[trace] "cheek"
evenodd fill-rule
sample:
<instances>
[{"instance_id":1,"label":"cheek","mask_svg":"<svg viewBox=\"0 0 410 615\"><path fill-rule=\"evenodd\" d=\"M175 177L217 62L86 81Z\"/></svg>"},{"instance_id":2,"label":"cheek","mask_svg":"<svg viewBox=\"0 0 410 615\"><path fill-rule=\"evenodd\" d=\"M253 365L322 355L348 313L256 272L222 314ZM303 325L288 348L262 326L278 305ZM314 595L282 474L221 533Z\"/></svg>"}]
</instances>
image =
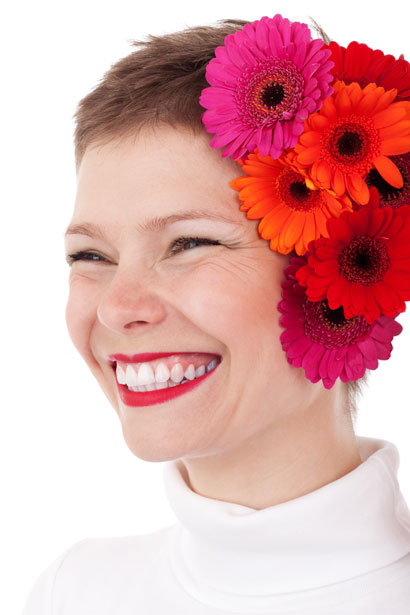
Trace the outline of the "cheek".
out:
<instances>
[{"instance_id":1,"label":"cheek","mask_svg":"<svg viewBox=\"0 0 410 615\"><path fill-rule=\"evenodd\" d=\"M65 317L69 335L75 347L85 359L92 359L89 350L89 339L92 327L96 317L98 302L98 298L96 288L92 281L76 277L71 277L69 284L69 293L66 306Z\"/></svg>"},{"instance_id":2,"label":"cheek","mask_svg":"<svg viewBox=\"0 0 410 615\"><path fill-rule=\"evenodd\" d=\"M274 338L278 338L283 329L279 325L280 314L277 309L277 305L281 299L281 288L280 283L283 275L282 264L279 268L275 262L263 261L255 267L255 260L231 263L221 259L217 262L204 264L183 279L183 287L178 283L178 289L181 303L180 310L199 327L221 341L228 340L230 345L237 343L239 347L248 339L248 343L255 345L255 336L260 340L260 335L264 336L272 334Z\"/></svg>"}]
</instances>

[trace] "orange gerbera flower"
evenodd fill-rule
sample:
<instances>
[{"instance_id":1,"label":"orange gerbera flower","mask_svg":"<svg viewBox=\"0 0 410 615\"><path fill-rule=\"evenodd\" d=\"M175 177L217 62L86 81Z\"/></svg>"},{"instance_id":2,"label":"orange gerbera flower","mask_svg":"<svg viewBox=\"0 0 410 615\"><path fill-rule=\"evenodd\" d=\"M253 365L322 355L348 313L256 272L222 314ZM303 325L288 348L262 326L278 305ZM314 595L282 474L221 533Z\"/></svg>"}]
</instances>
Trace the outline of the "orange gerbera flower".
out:
<instances>
[{"instance_id":1,"label":"orange gerbera flower","mask_svg":"<svg viewBox=\"0 0 410 615\"><path fill-rule=\"evenodd\" d=\"M348 85L341 81L336 81L334 88L334 94L325 100L320 111L309 116L305 123L305 129L295 147L297 164L306 169L314 182L324 189L332 189L338 197L348 193L360 206L369 202L369 189L364 179L372 168L376 168L385 181L397 189L403 186L402 174L389 156L407 153L410 149L410 101L393 102L397 94L396 89L386 91L372 83L362 89L356 81Z\"/></svg>"},{"instance_id":2,"label":"orange gerbera flower","mask_svg":"<svg viewBox=\"0 0 410 615\"><path fill-rule=\"evenodd\" d=\"M352 210L351 202L346 195L338 199L327 191L318 189L307 176L306 172L294 165L294 153L284 154L280 159L274 159L269 156L261 156L256 148L255 154L249 154L245 162L239 161L247 176L237 178L231 181L230 186L239 192L239 198L243 201L240 207L240 211L246 211L248 219L262 219L258 227L259 234L265 239L270 239L270 248L283 254L289 254L294 248L299 256L306 253L309 242L322 236L328 237L327 224L328 218L337 218L345 210Z\"/></svg>"}]
</instances>

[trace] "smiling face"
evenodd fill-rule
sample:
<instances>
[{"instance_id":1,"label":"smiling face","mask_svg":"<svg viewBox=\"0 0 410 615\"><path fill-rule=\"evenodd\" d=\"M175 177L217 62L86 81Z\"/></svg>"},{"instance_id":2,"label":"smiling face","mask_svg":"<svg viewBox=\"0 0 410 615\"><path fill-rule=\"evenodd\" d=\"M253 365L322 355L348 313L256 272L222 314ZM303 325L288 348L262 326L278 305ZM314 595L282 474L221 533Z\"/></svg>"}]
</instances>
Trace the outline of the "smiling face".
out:
<instances>
[{"instance_id":1,"label":"smiling face","mask_svg":"<svg viewBox=\"0 0 410 615\"><path fill-rule=\"evenodd\" d=\"M78 171L78 190L71 225L93 224L99 228L101 236L88 237L83 230L66 236L66 255L89 250L96 256L74 261L70 269L69 292L66 316L70 337L118 414L127 445L137 457L151 461L207 456L234 449L249 439L261 437L313 402L324 388L307 380L302 370L290 366L281 347L278 303L281 299L281 283L289 257L270 250L268 241L260 238L257 229L259 220L247 220L245 213L239 210L238 194L228 184L241 174L240 165L211 148L207 134L198 136L166 126L143 131L138 137L87 149ZM145 352L204 352L221 355L222 361L215 372L190 391L164 403L135 407L125 404L120 397L114 371L107 360L107 355L121 353L130 355ZM182 213L186 218L158 228L145 224L153 219ZM173 244L180 237L200 237L213 241L205 245L198 243Z\"/></svg>"}]
</instances>

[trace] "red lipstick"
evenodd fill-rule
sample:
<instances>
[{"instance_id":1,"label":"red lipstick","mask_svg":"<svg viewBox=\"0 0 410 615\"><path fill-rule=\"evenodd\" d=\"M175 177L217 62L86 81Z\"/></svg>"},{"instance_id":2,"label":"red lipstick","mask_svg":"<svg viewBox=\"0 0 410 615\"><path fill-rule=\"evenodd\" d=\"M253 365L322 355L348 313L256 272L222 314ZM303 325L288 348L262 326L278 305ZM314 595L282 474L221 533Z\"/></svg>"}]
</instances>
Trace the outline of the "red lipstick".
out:
<instances>
[{"instance_id":1,"label":"red lipstick","mask_svg":"<svg viewBox=\"0 0 410 615\"><path fill-rule=\"evenodd\" d=\"M168 352L166 353L145 353L130 355L122 354L118 354L108 355L107 359L113 363L117 361L128 363L136 363L150 361L159 358L170 356L177 354L187 354L185 351L184 353L178 352Z\"/></svg>"},{"instance_id":2,"label":"red lipstick","mask_svg":"<svg viewBox=\"0 0 410 615\"><path fill-rule=\"evenodd\" d=\"M124 404L134 407L158 404L171 400L190 391L201 384L204 380L211 376L222 360L221 356L213 353L180 352L155 353L143 353L131 355L119 354L108 355L107 358L113 368L120 397ZM125 385L119 383L116 376L116 362L131 363L140 363L154 360L159 358L176 355L183 355L185 354L194 354L209 355L209 357L217 357L219 361L217 365L210 371L190 381L170 387L151 391L132 391Z\"/></svg>"},{"instance_id":3,"label":"red lipstick","mask_svg":"<svg viewBox=\"0 0 410 615\"><path fill-rule=\"evenodd\" d=\"M212 375L217 370L218 364L215 368L199 377L195 378L195 379L173 387L143 392L135 392L128 389L127 385L119 384L117 378L116 380L120 398L125 405L133 407L145 406L163 403L173 399L190 391L201 384L206 379Z\"/></svg>"}]
</instances>

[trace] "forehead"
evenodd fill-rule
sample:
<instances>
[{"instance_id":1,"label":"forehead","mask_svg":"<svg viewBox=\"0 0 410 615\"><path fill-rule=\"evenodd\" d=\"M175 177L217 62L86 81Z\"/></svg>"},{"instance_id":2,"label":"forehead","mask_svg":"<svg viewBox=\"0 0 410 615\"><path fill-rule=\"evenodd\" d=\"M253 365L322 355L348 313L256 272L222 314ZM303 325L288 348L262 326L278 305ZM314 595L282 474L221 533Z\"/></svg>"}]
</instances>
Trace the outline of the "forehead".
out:
<instances>
[{"instance_id":1,"label":"forehead","mask_svg":"<svg viewBox=\"0 0 410 615\"><path fill-rule=\"evenodd\" d=\"M228 211L239 220L245 216L239 209L238 193L230 187L230 181L243 174L240 165L229 158L222 158L221 153L209 145L210 136L205 133L194 135L184 129L177 129L167 126L145 129L137 135L91 146L85 152L78 171L75 213L101 216L102 212L126 212L130 209L135 213L161 215L189 210L206 208L215 213Z\"/></svg>"}]
</instances>

